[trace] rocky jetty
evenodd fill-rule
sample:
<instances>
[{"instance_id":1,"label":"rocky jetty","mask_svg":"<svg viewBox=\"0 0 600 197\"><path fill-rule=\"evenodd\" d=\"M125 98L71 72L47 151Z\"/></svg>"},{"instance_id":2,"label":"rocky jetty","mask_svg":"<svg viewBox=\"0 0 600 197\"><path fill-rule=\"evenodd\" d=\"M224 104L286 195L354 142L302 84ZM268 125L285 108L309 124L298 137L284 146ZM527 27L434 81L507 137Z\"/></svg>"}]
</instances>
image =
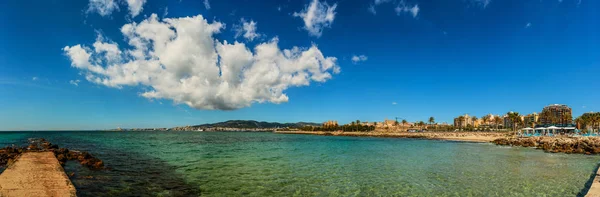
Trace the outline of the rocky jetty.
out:
<instances>
[{"instance_id":1,"label":"rocky jetty","mask_svg":"<svg viewBox=\"0 0 600 197\"><path fill-rule=\"evenodd\" d=\"M511 137L509 138L500 138L492 141L492 143L498 145L530 147L536 147L537 149L541 149L547 152L558 153L558 152L567 153L590 154L600 154L600 138L590 137Z\"/></svg>"},{"instance_id":2,"label":"rocky jetty","mask_svg":"<svg viewBox=\"0 0 600 197\"><path fill-rule=\"evenodd\" d=\"M10 146L0 149L0 167L4 167L10 164L15 161L17 157L23 153L28 152L53 152L56 157L61 165L64 166L66 162L70 160L77 161L82 165L87 167L91 169L103 169L104 165L103 161L95 157L87 152L82 152L78 151L70 150L66 148L61 148L57 145L53 144L42 138L40 139L29 139L29 145L25 147Z\"/></svg>"}]
</instances>

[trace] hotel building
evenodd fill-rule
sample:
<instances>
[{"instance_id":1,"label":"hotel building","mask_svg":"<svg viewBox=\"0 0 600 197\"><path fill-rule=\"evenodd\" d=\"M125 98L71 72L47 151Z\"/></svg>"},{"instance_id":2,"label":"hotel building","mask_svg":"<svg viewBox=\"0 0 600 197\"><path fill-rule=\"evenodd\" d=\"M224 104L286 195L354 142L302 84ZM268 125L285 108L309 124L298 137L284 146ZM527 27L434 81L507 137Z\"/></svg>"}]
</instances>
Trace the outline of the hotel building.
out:
<instances>
[{"instance_id":1,"label":"hotel building","mask_svg":"<svg viewBox=\"0 0 600 197\"><path fill-rule=\"evenodd\" d=\"M540 124L545 125L564 125L571 124L573 123L572 116L572 109L566 105L556 104L555 104L544 107L540 115L539 116L539 120Z\"/></svg>"}]
</instances>

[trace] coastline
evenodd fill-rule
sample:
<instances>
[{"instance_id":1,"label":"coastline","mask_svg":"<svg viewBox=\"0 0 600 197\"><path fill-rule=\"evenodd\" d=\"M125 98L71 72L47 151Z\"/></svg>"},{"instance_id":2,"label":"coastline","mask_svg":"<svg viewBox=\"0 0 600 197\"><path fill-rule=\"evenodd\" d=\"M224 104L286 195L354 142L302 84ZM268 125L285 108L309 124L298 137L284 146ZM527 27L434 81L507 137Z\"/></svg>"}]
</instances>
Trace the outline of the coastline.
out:
<instances>
[{"instance_id":1,"label":"coastline","mask_svg":"<svg viewBox=\"0 0 600 197\"><path fill-rule=\"evenodd\" d=\"M510 146L533 147L543 150L547 152L557 153L578 154L600 154L600 138L594 137L508 137L504 138L500 138L492 142L497 145Z\"/></svg>"},{"instance_id":2,"label":"coastline","mask_svg":"<svg viewBox=\"0 0 600 197\"><path fill-rule=\"evenodd\" d=\"M274 133L283 134L302 134L313 135L336 136L368 137L379 137L402 138L414 138L436 140L453 141L474 142L485 143L489 143L497 139L507 137L508 133L482 132L422 132L418 133L400 132L379 132L375 131L371 132L340 132L338 131L334 132L312 131L274 131Z\"/></svg>"}]
</instances>

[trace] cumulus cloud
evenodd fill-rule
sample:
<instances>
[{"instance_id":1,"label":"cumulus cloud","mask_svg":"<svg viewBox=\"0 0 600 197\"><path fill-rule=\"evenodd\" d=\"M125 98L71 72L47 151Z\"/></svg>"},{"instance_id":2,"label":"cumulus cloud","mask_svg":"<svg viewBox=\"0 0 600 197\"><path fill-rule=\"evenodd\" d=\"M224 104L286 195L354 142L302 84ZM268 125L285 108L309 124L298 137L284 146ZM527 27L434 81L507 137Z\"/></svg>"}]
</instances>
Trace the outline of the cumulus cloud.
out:
<instances>
[{"instance_id":1,"label":"cumulus cloud","mask_svg":"<svg viewBox=\"0 0 600 197\"><path fill-rule=\"evenodd\" d=\"M203 3L206 9L208 10L212 9L211 8L209 1L210 0L204 0Z\"/></svg>"},{"instance_id":2,"label":"cumulus cloud","mask_svg":"<svg viewBox=\"0 0 600 197\"><path fill-rule=\"evenodd\" d=\"M279 49L277 38L256 45L252 51L244 43L221 41L214 38L225 26L219 22L210 23L200 15L192 17L158 19L155 13L138 24L134 22L123 26L121 31L130 46L121 48L115 43L110 43L99 37L91 47L79 44L62 48L65 54L71 61L71 66L82 71L89 82L116 88L127 86L141 87L144 91L139 94L147 99L167 99L179 104L185 104L196 109L221 110L231 110L247 107L254 103L281 103L290 100L284 91L291 87L308 86L312 82L324 82L340 71L335 57L325 57L315 44L307 48L295 47L288 49Z\"/></svg>"},{"instance_id":3,"label":"cumulus cloud","mask_svg":"<svg viewBox=\"0 0 600 197\"><path fill-rule=\"evenodd\" d=\"M88 8L87 11L88 13L93 12L95 12L102 16L107 16L111 15L114 10L119 10L118 3L114 0L89 0Z\"/></svg>"},{"instance_id":4,"label":"cumulus cloud","mask_svg":"<svg viewBox=\"0 0 600 197\"><path fill-rule=\"evenodd\" d=\"M351 61L355 64L356 64L362 61L366 61L368 58L367 56L363 55L354 55L353 57L352 55Z\"/></svg>"},{"instance_id":5,"label":"cumulus cloud","mask_svg":"<svg viewBox=\"0 0 600 197\"><path fill-rule=\"evenodd\" d=\"M392 105L397 105L397 103L396 102L392 102Z\"/></svg>"},{"instance_id":6,"label":"cumulus cloud","mask_svg":"<svg viewBox=\"0 0 600 197\"><path fill-rule=\"evenodd\" d=\"M531 25L531 23L527 23L525 26L525 28L529 28Z\"/></svg>"},{"instance_id":7,"label":"cumulus cloud","mask_svg":"<svg viewBox=\"0 0 600 197\"><path fill-rule=\"evenodd\" d=\"M81 81L79 80L70 80L69 83L73 85L78 86L78 83Z\"/></svg>"},{"instance_id":8,"label":"cumulus cloud","mask_svg":"<svg viewBox=\"0 0 600 197\"><path fill-rule=\"evenodd\" d=\"M38 77L32 77L32 81L34 81L38 80Z\"/></svg>"},{"instance_id":9,"label":"cumulus cloud","mask_svg":"<svg viewBox=\"0 0 600 197\"><path fill-rule=\"evenodd\" d=\"M397 15L399 15L403 13L409 13L414 17L416 18L418 14L420 9L419 10L418 4L413 5L415 6L411 6L413 7L409 6L405 5L407 4L401 3L394 9Z\"/></svg>"},{"instance_id":10,"label":"cumulus cloud","mask_svg":"<svg viewBox=\"0 0 600 197\"><path fill-rule=\"evenodd\" d=\"M337 3L331 6L328 5L327 2L321 2L318 0L314 0L304 8L301 12L297 12L293 13L293 16L298 17L303 19L304 23L304 28L308 31L310 36L320 37L324 28L330 28L335 18L336 13L335 10L337 6Z\"/></svg>"},{"instance_id":11,"label":"cumulus cloud","mask_svg":"<svg viewBox=\"0 0 600 197\"><path fill-rule=\"evenodd\" d=\"M261 37L262 35L256 32L257 28L256 26L257 24L256 22L252 20L248 21L242 18L241 20L241 24L234 27L235 32L236 32L235 38L242 37L250 41L252 41L257 38Z\"/></svg>"},{"instance_id":12,"label":"cumulus cloud","mask_svg":"<svg viewBox=\"0 0 600 197\"><path fill-rule=\"evenodd\" d=\"M146 2L146 0L126 0L128 7L129 10L132 17L134 17L138 15L143 9L143 6Z\"/></svg>"},{"instance_id":13,"label":"cumulus cloud","mask_svg":"<svg viewBox=\"0 0 600 197\"><path fill-rule=\"evenodd\" d=\"M97 13L102 16L107 16L111 15L113 11L117 10L118 11L119 9L118 0L89 0L88 7L87 11L88 13L93 12ZM134 17L140 14L143 9L143 5L145 4L147 0L124 0L128 7L129 12L132 17Z\"/></svg>"}]
</instances>

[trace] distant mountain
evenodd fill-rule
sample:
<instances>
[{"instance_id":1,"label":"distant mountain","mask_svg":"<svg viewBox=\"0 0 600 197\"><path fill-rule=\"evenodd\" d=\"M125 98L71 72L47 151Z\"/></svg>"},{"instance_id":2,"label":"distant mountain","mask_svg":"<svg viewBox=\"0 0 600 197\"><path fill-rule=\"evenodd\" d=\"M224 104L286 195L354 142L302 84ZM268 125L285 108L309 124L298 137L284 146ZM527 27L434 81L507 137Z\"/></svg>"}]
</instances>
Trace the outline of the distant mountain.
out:
<instances>
[{"instance_id":1,"label":"distant mountain","mask_svg":"<svg viewBox=\"0 0 600 197\"><path fill-rule=\"evenodd\" d=\"M286 128L284 127L293 128L298 128L306 126L321 126L321 123L302 122L292 123L285 123L269 122L249 120L229 120L229 121L207 124L195 125L191 127L198 128L212 128L216 127L239 128Z\"/></svg>"}]
</instances>

